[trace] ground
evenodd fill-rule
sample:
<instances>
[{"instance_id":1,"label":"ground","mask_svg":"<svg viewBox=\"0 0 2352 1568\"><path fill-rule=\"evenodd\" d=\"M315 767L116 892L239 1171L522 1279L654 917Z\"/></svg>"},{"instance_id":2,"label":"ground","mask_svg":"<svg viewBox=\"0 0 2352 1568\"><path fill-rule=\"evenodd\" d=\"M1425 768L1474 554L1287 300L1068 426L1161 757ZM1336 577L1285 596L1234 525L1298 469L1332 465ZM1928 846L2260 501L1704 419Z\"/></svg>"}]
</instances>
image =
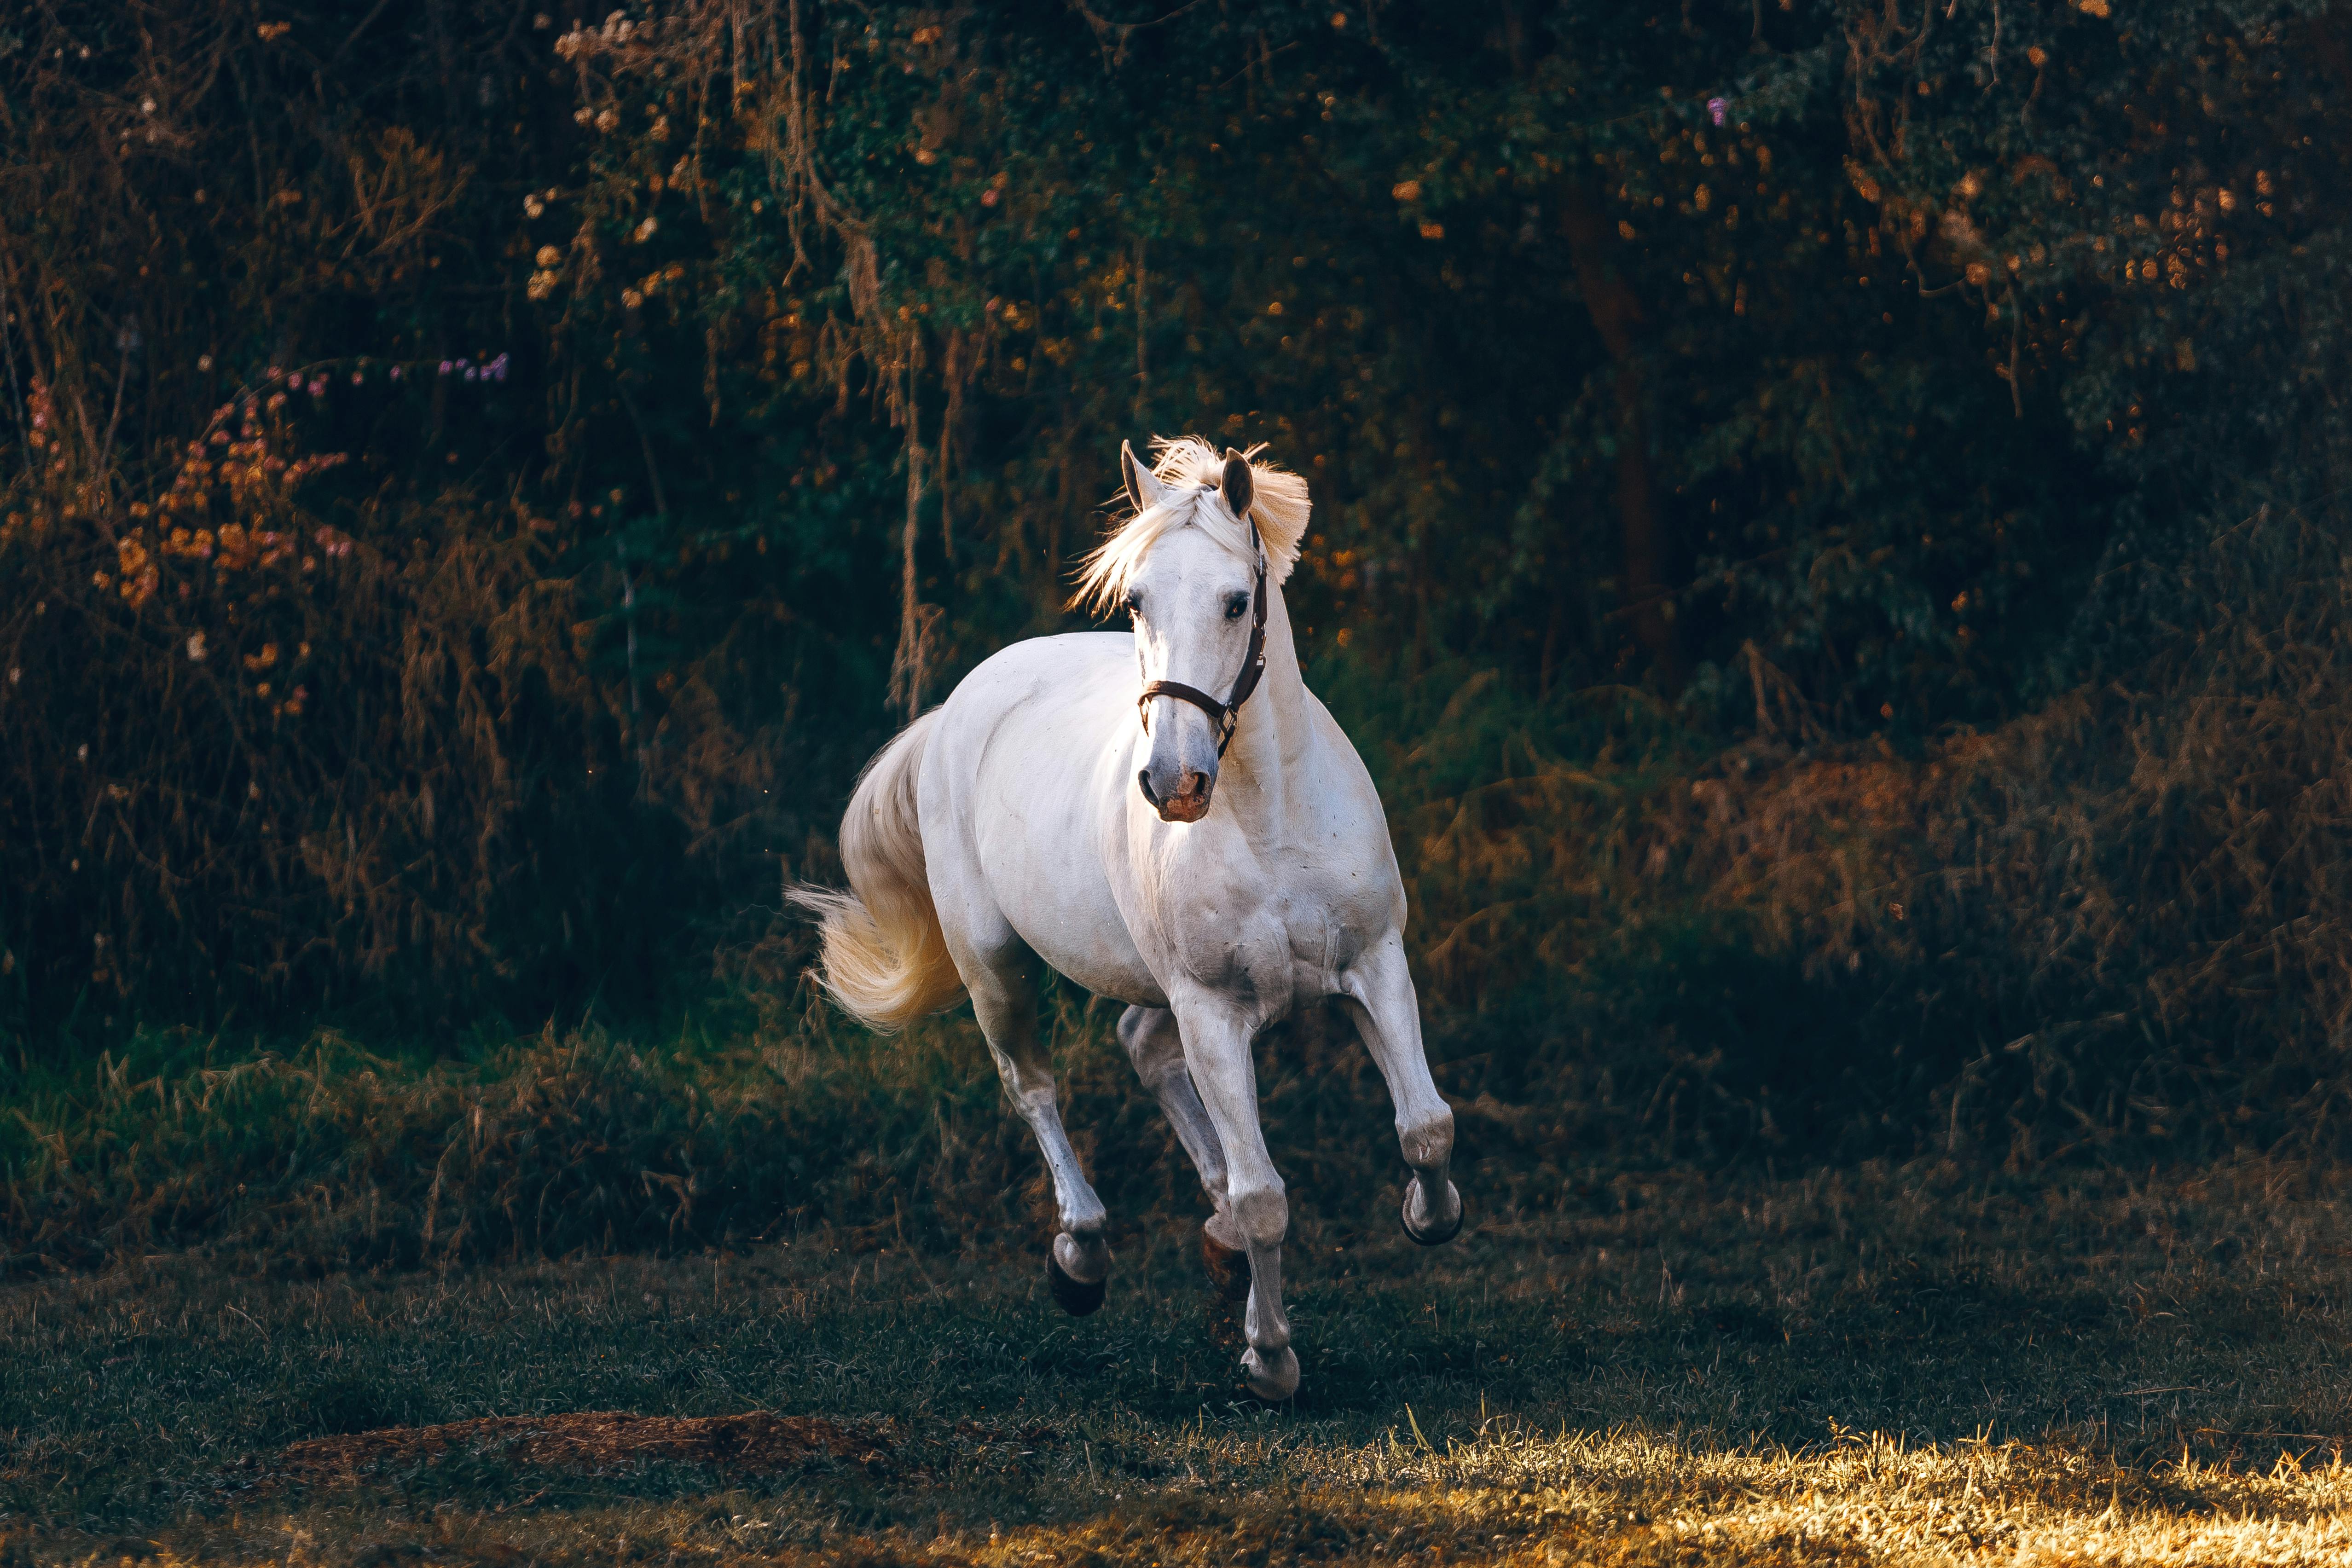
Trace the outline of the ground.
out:
<instances>
[{"instance_id":1,"label":"ground","mask_svg":"<svg viewBox=\"0 0 2352 1568\"><path fill-rule=\"evenodd\" d=\"M1294 1405L1268 1409L1241 1394L1225 1310L1213 1303L1190 1236L1175 1226L1121 1235L1108 1305L1087 1320L1061 1318L1045 1297L1041 1244L950 1251L811 1232L715 1254L515 1261L428 1272L284 1279L257 1256L156 1258L0 1288L0 1568L47 1562L283 1563L1247 1563L2162 1562L2352 1563L2352 1344L2346 1336L2352 1219L2330 1176L2275 1167L2021 1177L1923 1165L1773 1179L1675 1172L1590 1184L1546 1218L1486 1219L1439 1251L1329 1226L1302 1202L1289 1268L1305 1385Z\"/></svg>"}]
</instances>

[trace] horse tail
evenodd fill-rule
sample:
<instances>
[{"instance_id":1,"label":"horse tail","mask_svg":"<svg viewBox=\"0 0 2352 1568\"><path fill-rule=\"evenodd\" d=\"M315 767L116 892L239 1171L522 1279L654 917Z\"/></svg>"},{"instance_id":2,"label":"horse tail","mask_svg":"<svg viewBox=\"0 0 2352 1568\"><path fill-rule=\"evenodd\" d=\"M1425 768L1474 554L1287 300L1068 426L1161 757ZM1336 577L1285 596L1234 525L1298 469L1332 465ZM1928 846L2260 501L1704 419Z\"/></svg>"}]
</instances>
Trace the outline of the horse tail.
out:
<instances>
[{"instance_id":1,"label":"horse tail","mask_svg":"<svg viewBox=\"0 0 2352 1568\"><path fill-rule=\"evenodd\" d=\"M793 900L821 917L821 950L815 975L823 988L845 1010L877 1031L892 1031L954 1004L965 989L949 952L928 883L916 789L936 710L911 724L873 758L852 794L843 822L839 845L850 891L802 886L793 890Z\"/></svg>"}]
</instances>

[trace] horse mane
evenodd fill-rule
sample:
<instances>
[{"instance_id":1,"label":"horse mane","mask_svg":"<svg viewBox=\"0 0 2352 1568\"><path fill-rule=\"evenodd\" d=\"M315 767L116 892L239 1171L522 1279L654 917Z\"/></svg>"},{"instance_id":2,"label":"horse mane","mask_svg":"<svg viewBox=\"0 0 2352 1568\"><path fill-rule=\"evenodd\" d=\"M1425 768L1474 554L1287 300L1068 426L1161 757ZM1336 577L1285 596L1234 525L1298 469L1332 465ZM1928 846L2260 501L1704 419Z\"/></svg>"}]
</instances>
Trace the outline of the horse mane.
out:
<instances>
[{"instance_id":1,"label":"horse mane","mask_svg":"<svg viewBox=\"0 0 2352 1568\"><path fill-rule=\"evenodd\" d=\"M1154 477L1175 489L1162 503L1124 517L1107 538L1082 560L1073 605L1104 614L1122 602L1129 582L1152 546L1169 530L1192 524L1247 561L1254 559L1246 524L1237 523L1223 506L1219 492L1225 460L1221 451L1203 436L1184 436L1152 439ZM1269 578L1277 585L1286 580L1297 560L1309 518L1310 500L1305 479L1275 465L1255 460L1265 448L1262 443L1243 455L1250 460L1253 497L1250 511L1265 552ZM1128 501L1123 490L1111 505Z\"/></svg>"}]
</instances>

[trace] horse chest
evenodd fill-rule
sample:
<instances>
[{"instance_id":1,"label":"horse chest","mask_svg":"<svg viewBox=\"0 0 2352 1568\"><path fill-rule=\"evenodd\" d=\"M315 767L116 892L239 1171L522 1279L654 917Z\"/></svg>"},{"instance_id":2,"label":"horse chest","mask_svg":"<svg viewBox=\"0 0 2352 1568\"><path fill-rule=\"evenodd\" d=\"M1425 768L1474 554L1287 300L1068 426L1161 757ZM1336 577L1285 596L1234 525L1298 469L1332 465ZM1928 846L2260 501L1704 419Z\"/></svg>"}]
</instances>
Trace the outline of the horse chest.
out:
<instances>
[{"instance_id":1,"label":"horse chest","mask_svg":"<svg viewBox=\"0 0 2352 1568\"><path fill-rule=\"evenodd\" d=\"M1385 929L1390 896L1367 885L1370 876L1312 863L1295 854L1197 866L1190 876L1175 870L1169 882L1167 936L1175 968L1198 985L1254 999L1267 1017L1335 991L1341 976Z\"/></svg>"}]
</instances>

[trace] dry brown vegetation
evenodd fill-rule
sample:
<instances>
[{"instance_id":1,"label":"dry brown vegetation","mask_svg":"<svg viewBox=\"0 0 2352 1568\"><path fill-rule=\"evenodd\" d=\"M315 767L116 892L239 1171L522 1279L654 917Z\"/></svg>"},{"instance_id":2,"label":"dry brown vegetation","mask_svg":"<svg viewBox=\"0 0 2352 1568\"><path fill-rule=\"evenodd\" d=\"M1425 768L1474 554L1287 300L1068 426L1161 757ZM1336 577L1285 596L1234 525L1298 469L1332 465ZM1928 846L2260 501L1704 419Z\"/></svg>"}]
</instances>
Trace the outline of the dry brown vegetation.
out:
<instances>
[{"instance_id":1,"label":"dry brown vegetation","mask_svg":"<svg viewBox=\"0 0 2352 1568\"><path fill-rule=\"evenodd\" d=\"M500 845L548 813L549 773L594 766L600 703L572 646L570 607L538 577L529 518L450 496L430 527L392 507L341 511L337 528L301 494L313 460L286 456L295 438L278 388L224 408L156 497L115 511L87 497L91 456L72 435L40 443L50 474L0 528L14 589L0 614L11 737L7 821L19 920L69 904L89 917L89 994L102 1011L163 987L201 1006L314 991L323 977L391 980L403 956L446 972L473 964L488 923L524 920ZM37 963L47 944L22 929L8 939Z\"/></svg>"},{"instance_id":2,"label":"dry brown vegetation","mask_svg":"<svg viewBox=\"0 0 2352 1568\"><path fill-rule=\"evenodd\" d=\"M1958 1072L1933 1092L1948 1107L1947 1146L1975 1136L2023 1161L2130 1136L2202 1150L2256 1141L2284 1148L2329 1146L2346 1088L2339 1047L2352 1015L2352 823L2344 788L2352 772L2352 576L2331 536L2264 518L2221 537L2180 585L2179 601L2220 607L2154 644L2145 663L2080 687L2000 729L1948 739L1916 764L1797 758L1750 780L1704 781L1695 791L1704 817L1692 867L1770 940L1788 944L1819 969L1866 969L1885 978L1881 1026L1932 1040L1938 1012L1969 1018L1975 1038L1938 1042L1959 1057Z\"/></svg>"},{"instance_id":3,"label":"dry brown vegetation","mask_svg":"<svg viewBox=\"0 0 2352 1568\"><path fill-rule=\"evenodd\" d=\"M709 857L769 785L775 758L723 716L708 679L730 656L667 661L656 675L600 667L613 640L606 598L640 578L605 528L580 552L578 486L525 482L515 420L535 336L498 283L521 192L483 162L548 135L512 86L543 91L547 41L504 15L435 12L428 50L394 47L367 7L288 22L145 0L128 8L41 7L7 34L0 177L0 721L9 738L0 800L0 1020L30 1058L57 1060L145 1019L264 1018L273 1008L374 1005L433 1025L552 993L635 1006L667 984L681 953L613 929L631 902L715 892ZM456 80L524 120L452 120L446 96Z\"/></svg>"},{"instance_id":4,"label":"dry brown vegetation","mask_svg":"<svg viewBox=\"0 0 2352 1568\"><path fill-rule=\"evenodd\" d=\"M1578 1049L1547 1051L1498 1096L1538 1113L1586 1100L1601 1074L1680 1109L1682 1130L1723 1149L1775 1150L1807 1124L1864 1149L1894 1124L1909 1145L2032 1164L2090 1150L2191 1154L2234 1148L2332 1150L2344 1133L2342 1037L2352 1012L2352 823L2343 790L2352 765L2352 580L2336 538L2296 518L2257 517L2183 567L2168 601L2200 609L2182 624L2116 629L2137 657L2000 727L1958 729L1909 750L1829 739L1789 682L1750 648L1755 729L1738 745L1695 756L1631 716L1590 758L1566 759L1510 727L1482 727L1475 684L1435 720L1416 749L1389 755L1431 1009L1440 1032L1565 1034ZM1489 1001L1541 972L1569 976L1556 1017L1488 1013ZM1496 779L1453 789L1423 758L1486 747Z\"/></svg>"}]
</instances>

